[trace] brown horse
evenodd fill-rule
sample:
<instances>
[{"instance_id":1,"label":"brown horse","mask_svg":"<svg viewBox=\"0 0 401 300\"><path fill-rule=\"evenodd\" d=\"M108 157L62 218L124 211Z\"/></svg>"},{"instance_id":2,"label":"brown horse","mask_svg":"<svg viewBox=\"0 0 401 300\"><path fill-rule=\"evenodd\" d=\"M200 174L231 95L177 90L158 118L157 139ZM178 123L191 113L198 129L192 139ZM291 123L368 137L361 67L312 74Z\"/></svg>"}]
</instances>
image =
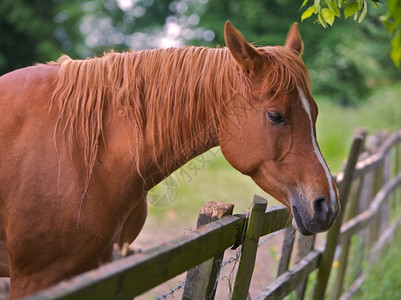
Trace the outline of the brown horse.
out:
<instances>
[{"instance_id":1,"label":"brown horse","mask_svg":"<svg viewBox=\"0 0 401 300\"><path fill-rule=\"evenodd\" d=\"M251 176L258 185L288 207L294 216L294 224L301 233L308 235L329 229L340 211L336 188L316 141L315 125L318 109L311 95L308 72L300 56L302 44L296 23L290 30L284 47L255 47L247 43L239 32L227 21L225 28L226 48L218 49L194 47L107 54L100 58L77 60L62 57L58 62L21 69L0 77L0 209L1 214L0 247L0 276L11 276L10 298L21 297L45 288L61 280L97 267L111 259L113 243L132 242L141 230L147 214L146 193L154 186L187 161L219 144L223 153L232 166L244 174Z\"/></svg>"}]
</instances>

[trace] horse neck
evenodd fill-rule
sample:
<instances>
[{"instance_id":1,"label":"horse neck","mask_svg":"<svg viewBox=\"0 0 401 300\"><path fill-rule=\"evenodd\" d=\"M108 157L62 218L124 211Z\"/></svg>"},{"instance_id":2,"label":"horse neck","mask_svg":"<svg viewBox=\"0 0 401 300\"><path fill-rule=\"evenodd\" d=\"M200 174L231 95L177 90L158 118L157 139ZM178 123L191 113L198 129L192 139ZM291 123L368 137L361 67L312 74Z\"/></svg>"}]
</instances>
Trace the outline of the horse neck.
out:
<instances>
[{"instance_id":1,"label":"horse neck","mask_svg":"<svg viewBox=\"0 0 401 300\"><path fill-rule=\"evenodd\" d=\"M151 185L155 184L195 157L205 152L211 148L219 145L218 134L220 119L227 102L233 94L232 87L236 85L233 75L233 65L227 64L235 64L226 49L188 48L160 50L153 51L149 62L144 62L142 66L144 93L146 108L146 125L144 133L144 161L150 162L146 166L153 166Z\"/></svg>"},{"instance_id":2,"label":"horse neck","mask_svg":"<svg viewBox=\"0 0 401 300\"><path fill-rule=\"evenodd\" d=\"M160 148L155 151L153 148L153 143L147 136L149 135L145 132L145 144L141 169L141 174L145 182L145 190L149 190L192 159L200 155L214 147L219 145L217 134L205 131L199 134L200 139L203 139L201 143L191 140L184 141L182 149L179 149L177 152L169 153L170 157L166 159L161 155L156 157L155 155L156 151L160 151Z\"/></svg>"}]
</instances>

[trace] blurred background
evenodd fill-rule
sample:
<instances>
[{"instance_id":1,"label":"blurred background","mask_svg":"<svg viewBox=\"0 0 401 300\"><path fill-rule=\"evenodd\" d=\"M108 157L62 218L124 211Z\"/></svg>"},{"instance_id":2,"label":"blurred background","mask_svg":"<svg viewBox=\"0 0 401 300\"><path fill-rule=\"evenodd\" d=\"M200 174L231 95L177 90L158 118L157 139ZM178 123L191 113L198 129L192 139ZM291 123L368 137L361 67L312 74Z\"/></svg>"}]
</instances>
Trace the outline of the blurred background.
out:
<instances>
[{"instance_id":1,"label":"blurred background","mask_svg":"<svg viewBox=\"0 0 401 300\"><path fill-rule=\"evenodd\" d=\"M255 0L174 0L66 0L1 0L0 5L0 74L39 62L44 62L57 59L63 53L77 59L100 54L111 49L118 51L173 47L191 44L214 47L218 45L224 46L223 28L226 20L230 19L249 41L257 45L281 45L292 22L300 21L300 7L302 1L284 0L259 1ZM360 24L351 18L347 20L336 20L335 27L326 29L314 22L312 17L301 24L300 29L305 45L304 59L312 75L315 94L329 95L331 102L347 106L353 106L366 100L373 90L400 79L401 73L393 65L389 58L390 45L388 33L379 18L387 10L384 3L379 9L370 7L367 19Z\"/></svg>"},{"instance_id":2,"label":"blurred background","mask_svg":"<svg viewBox=\"0 0 401 300\"><path fill-rule=\"evenodd\" d=\"M302 1L285 0L111 0L0 0L0 75L25 66L55 60L64 53L77 60L86 57L100 56L111 49L124 51L192 45L213 47L224 46L223 28L226 20L230 20L243 34L246 39L257 46L283 45L288 30L293 22L300 22ZM384 3L377 8L369 7L368 15L361 24L351 18L336 20L335 26L325 29L310 18L300 24L300 31L305 45L303 57L311 75L314 97L319 107L317 127L318 140L323 154L333 172L339 172L347 155L354 131L358 128L367 128L370 134L383 130L393 131L401 128L401 72L390 59L390 37L379 17L387 12ZM208 201L214 200L236 204L234 214L248 211L254 193L268 198L269 205L278 204L257 187L250 178L240 174L227 163L218 148L214 148L184 166L149 193L149 216L144 229L133 246L146 248L180 235L186 230L195 228L197 215L202 205Z\"/></svg>"}]
</instances>

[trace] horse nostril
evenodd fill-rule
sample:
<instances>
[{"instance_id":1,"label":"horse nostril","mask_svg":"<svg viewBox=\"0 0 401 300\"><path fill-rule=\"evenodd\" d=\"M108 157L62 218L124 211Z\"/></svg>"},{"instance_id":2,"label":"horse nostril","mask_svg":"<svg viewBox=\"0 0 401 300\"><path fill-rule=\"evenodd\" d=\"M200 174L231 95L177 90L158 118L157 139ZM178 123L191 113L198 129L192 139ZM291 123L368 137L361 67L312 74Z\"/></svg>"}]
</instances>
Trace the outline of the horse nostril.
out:
<instances>
[{"instance_id":1,"label":"horse nostril","mask_svg":"<svg viewBox=\"0 0 401 300\"><path fill-rule=\"evenodd\" d=\"M327 199L324 197L318 197L320 198L316 198L313 202L313 209L316 217L322 220L323 221L327 220L329 218L328 214L329 212L329 208L327 204Z\"/></svg>"}]
</instances>

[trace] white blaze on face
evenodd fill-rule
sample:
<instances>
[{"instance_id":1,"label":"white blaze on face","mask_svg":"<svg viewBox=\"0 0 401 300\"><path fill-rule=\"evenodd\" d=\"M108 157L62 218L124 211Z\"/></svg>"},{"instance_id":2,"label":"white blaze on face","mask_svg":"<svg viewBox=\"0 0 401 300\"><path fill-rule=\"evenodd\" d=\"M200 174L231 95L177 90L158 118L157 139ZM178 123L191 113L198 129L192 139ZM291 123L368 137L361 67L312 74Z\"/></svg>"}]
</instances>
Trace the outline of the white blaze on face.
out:
<instances>
[{"instance_id":1,"label":"white blaze on face","mask_svg":"<svg viewBox=\"0 0 401 300\"><path fill-rule=\"evenodd\" d=\"M330 171L318 147L314 130L312 117L310 105L304 94L302 90L298 86L298 91L302 104L302 105L308 116L310 121L311 134L311 138L315 153L319 162L320 162L327 178L330 189L330 196L331 206L335 206L336 204L336 194L334 189L333 182Z\"/></svg>"}]
</instances>

